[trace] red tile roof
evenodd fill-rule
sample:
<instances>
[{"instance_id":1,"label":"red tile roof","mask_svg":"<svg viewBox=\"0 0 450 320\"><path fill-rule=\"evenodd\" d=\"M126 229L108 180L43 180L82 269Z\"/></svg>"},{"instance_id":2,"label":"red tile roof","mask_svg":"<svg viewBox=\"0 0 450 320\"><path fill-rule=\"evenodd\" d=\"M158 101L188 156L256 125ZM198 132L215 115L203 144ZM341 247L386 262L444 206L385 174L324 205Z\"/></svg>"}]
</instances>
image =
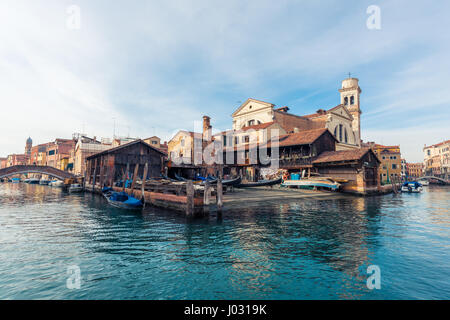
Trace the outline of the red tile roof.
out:
<instances>
[{"instance_id":1,"label":"red tile roof","mask_svg":"<svg viewBox=\"0 0 450 320\"><path fill-rule=\"evenodd\" d=\"M272 121L272 122L263 123L255 125L244 127L239 130L240 131L246 131L251 129L256 130L265 129L274 124L275 122Z\"/></svg>"},{"instance_id":2,"label":"red tile roof","mask_svg":"<svg viewBox=\"0 0 450 320\"><path fill-rule=\"evenodd\" d=\"M371 148L362 148L360 149L349 150L335 151L326 151L321 153L313 162L314 163L322 163L333 162L346 161L359 160L368 152L372 152L375 157L377 156L369 149Z\"/></svg>"},{"instance_id":3,"label":"red tile roof","mask_svg":"<svg viewBox=\"0 0 450 320\"><path fill-rule=\"evenodd\" d=\"M329 130L325 128L320 128L322 129L317 129L301 131L300 132L283 135L279 137L279 146L285 146L302 145L311 144L315 141L326 132ZM329 134L335 139L331 133Z\"/></svg>"}]
</instances>

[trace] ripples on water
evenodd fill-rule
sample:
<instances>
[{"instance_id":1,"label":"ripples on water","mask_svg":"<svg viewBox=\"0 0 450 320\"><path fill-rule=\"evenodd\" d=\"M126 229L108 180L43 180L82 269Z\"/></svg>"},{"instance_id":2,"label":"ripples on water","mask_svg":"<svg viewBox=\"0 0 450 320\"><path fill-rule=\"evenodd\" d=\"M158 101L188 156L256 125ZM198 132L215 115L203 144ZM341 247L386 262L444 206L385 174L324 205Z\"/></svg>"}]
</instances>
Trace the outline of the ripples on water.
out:
<instances>
[{"instance_id":1,"label":"ripples on water","mask_svg":"<svg viewBox=\"0 0 450 320\"><path fill-rule=\"evenodd\" d=\"M71 195L46 186L19 184L0 184L0 299L322 299L450 299L449 247L450 243L450 187L430 187L422 194L390 195L366 198L347 196L331 200L304 199L282 203L276 203L225 212L221 221L213 214L207 219L188 222L178 214L149 207L142 213L133 213L109 207L100 196L91 194ZM373 263L381 267L381 290L368 290L366 286L366 268ZM82 279L81 290L66 289L67 266L80 266Z\"/></svg>"}]
</instances>

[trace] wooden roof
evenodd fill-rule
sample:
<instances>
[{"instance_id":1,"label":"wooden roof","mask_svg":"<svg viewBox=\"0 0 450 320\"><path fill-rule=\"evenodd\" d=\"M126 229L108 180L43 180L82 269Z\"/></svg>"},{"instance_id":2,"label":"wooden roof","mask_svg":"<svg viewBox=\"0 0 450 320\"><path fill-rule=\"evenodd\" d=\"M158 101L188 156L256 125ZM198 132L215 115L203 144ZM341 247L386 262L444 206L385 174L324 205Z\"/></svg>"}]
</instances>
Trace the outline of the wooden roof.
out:
<instances>
[{"instance_id":1,"label":"wooden roof","mask_svg":"<svg viewBox=\"0 0 450 320\"><path fill-rule=\"evenodd\" d=\"M108 149L90 156L85 159L89 160L107 154L113 153L122 149L123 149L127 148L136 144L142 144L147 147L165 156L166 154L160 150L146 143L142 140L138 139L138 140L133 141L116 147Z\"/></svg>"},{"instance_id":2,"label":"wooden roof","mask_svg":"<svg viewBox=\"0 0 450 320\"><path fill-rule=\"evenodd\" d=\"M369 148L362 148L360 149L345 150L337 151L326 151L321 153L313 162L314 164L319 163L337 162L346 161L357 161L364 157L368 152L371 152L377 161L380 162L378 158L373 151Z\"/></svg>"}]
</instances>

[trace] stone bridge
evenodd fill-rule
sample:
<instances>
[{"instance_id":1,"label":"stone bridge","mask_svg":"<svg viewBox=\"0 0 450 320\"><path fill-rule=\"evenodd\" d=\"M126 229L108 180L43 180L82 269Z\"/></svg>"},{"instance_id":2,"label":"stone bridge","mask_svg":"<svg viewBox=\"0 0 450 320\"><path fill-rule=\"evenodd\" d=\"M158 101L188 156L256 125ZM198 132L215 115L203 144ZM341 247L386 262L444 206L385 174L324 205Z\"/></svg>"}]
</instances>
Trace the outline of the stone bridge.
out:
<instances>
[{"instance_id":1,"label":"stone bridge","mask_svg":"<svg viewBox=\"0 0 450 320\"><path fill-rule=\"evenodd\" d=\"M429 180L433 179L444 183L445 184L450 184L450 182L444 179L438 177L432 176L424 176L417 179L418 180Z\"/></svg>"},{"instance_id":2,"label":"stone bridge","mask_svg":"<svg viewBox=\"0 0 450 320\"><path fill-rule=\"evenodd\" d=\"M0 178L2 178L18 174L37 173L44 174L62 180L69 178L75 178L75 175L65 171L60 170L56 168L48 166L28 165L18 165L9 167L0 169Z\"/></svg>"}]
</instances>

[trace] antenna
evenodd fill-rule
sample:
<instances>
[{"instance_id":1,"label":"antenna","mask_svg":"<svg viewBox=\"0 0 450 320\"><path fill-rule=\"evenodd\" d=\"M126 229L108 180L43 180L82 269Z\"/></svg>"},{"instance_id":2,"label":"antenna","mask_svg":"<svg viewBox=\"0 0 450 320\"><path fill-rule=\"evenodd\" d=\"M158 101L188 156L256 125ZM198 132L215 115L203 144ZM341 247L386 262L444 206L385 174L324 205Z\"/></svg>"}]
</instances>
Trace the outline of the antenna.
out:
<instances>
[{"instance_id":1,"label":"antenna","mask_svg":"<svg viewBox=\"0 0 450 320\"><path fill-rule=\"evenodd\" d=\"M115 117L111 118L113 119L113 139L115 139Z\"/></svg>"}]
</instances>

